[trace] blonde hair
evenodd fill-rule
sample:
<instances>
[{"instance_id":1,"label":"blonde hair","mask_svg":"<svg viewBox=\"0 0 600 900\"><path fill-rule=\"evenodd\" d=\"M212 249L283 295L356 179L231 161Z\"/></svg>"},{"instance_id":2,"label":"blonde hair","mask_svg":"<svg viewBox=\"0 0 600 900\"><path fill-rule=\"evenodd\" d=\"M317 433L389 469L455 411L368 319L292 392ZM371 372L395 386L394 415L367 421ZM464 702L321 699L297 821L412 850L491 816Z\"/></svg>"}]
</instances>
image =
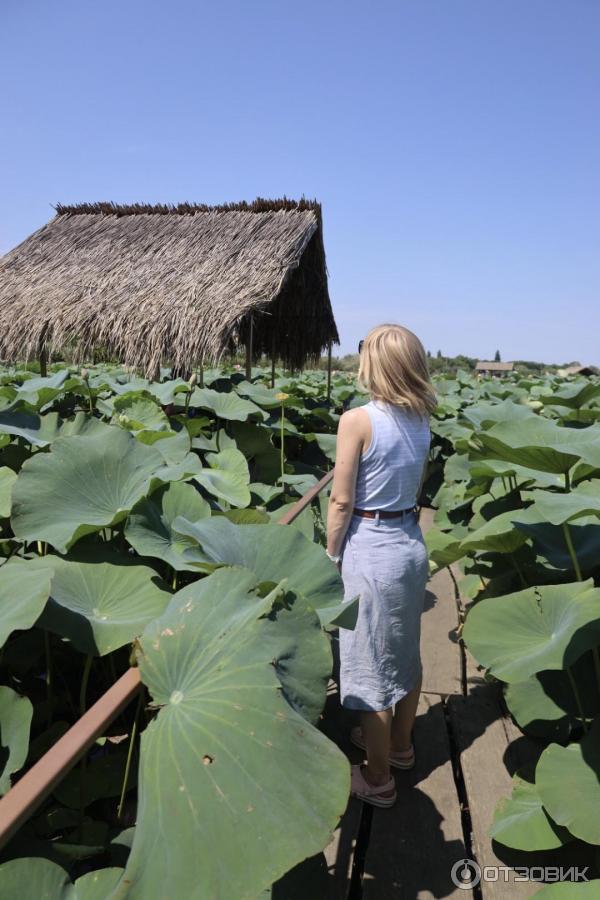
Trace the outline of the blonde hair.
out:
<instances>
[{"instance_id":1,"label":"blonde hair","mask_svg":"<svg viewBox=\"0 0 600 900\"><path fill-rule=\"evenodd\" d=\"M374 328L367 334L361 350L358 380L361 387L369 392L373 398L398 406L405 407L425 416L429 415L436 406L436 397L430 378L425 351L421 342L414 333L400 325L390 324L382 324Z\"/></svg>"}]
</instances>

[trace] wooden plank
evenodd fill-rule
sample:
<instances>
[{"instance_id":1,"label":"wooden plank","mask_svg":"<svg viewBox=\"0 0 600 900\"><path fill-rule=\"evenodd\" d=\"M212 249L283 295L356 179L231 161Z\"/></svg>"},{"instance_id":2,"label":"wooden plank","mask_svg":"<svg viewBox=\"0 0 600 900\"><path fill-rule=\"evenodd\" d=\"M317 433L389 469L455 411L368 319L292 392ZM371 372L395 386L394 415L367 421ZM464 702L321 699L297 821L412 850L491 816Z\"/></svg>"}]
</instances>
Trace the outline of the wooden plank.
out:
<instances>
[{"instance_id":1,"label":"wooden plank","mask_svg":"<svg viewBox=\"0 0 600 900\"><path fill-rule=\"evenodd\" d=\"M339 823L328 846L323 851L329 876L327 893L313 898L313 900L346 900L349 891L357 839L363 808L363 803L350 797L346 810ZM364 752L350 743L349 737L351 728L360 722L360 713L341 708L338 688L339 656L337 637L331 639L334 659L334 678L330 681L325 709L321 721L320 728L347 756L351 764L360 764L364 758Z\"/></svg>"},{"instance_id":2,"label":"wooden plank","mask_svg":"<svg viewBox=\"0 0 600 900\"><path fill-rule=\"evenodd\" d=\"M415 728L416 768L411 772L396 774L399 797L396 806L388 810L374 809L369 844L366 855L363 883L363 900L420 900L443 897L470 898L473 892L459 889L453 885L450 874L453 865L465 856L459 804L453 773L450 750L442 700L438 697L423 695L420 700Z\"/></svg>"},{"instance_id":3,"label":"wooden plank","mask_svg":"<svg viewBox=\"0 0 600 900\"><path fill-rule=\"evenodd\" d=\"M421 628L421 649L423 664L423 692L445 696L462 693L461 660L461 646L457 635L459 621L453 581L447 570L443 569L435 574L429 582Z\"/></svg>"},{"instance_id":4,"label":"wooden plank","mask_svg":"<svg viewBox=\"0 0 600 900\"><path fill-rule=\"evenodd\" d=\"M472 828L472 846L476 860L481 867L490 866L510 867L512 854L490 840L487 833L492 821L495 808L499 800L511 794L511 775L506 765L508 741L498 684L488 684L477 687L466 697L451 697L448 702L451 726L460 755L460 760L467 796ZM513 900L533 896L540 886L531 882L515 882L510 873L506 882L503 875L496 881L482 881L481 890L484 900L505 900L509 896Z\"/></svg>"}]
</instances>

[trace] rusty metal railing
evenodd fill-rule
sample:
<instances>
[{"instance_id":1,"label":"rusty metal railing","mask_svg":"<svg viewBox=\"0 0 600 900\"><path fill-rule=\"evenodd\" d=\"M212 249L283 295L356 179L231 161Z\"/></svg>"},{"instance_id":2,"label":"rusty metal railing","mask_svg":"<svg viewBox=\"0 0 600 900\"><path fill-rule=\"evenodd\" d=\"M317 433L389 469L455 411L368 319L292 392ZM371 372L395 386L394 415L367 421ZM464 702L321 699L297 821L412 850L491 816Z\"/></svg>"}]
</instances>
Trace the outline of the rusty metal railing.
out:
<instances>
[{"instance_id":1,"label":"rusty metal railing","mask_svg":"<svg viewBox=\"0 0 600 900\"><path fill-rule=\"evenodd\" d=\"M65 775L74 767L104 730L137 695L142 686L138 668L130 668L112 686L53 746L32 768L28 770L0 801L0 850L7 843L20 827L48 796ZM279 521L280 526L291 524L312 502L315 497L329 484L333 477L333 469L304 494Z\"/></svg>"}]
</instances>

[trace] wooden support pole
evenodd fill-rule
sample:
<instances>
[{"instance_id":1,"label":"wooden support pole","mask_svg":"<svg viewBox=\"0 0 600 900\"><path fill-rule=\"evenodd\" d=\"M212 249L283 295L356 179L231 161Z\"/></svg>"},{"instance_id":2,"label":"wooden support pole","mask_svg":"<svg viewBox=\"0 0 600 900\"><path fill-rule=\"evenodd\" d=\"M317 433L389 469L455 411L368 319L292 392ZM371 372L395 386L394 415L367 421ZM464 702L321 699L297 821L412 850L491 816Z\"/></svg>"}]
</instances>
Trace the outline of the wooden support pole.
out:
<instances>
[{"instance_id":1,"label":"wooden support pole","mask_svg":"<svg viewBox=\"0 0 600 900\"><path fill-rule=\"evenodd\" d=\"M249 382L251 379L251 374L253 350L253 317L250 315L249 330L249 335L246 344L246 378Z\"/></svg>"},{"instance_id":2,"label":"wooden support pole","mask_svg":"<svg viewBox=\"0 0 600 900\"><path fill-rule=\"evenodd\" d=\"M332 364L332 343L333 342L329 341L328 346L328 357L327 380L327 402L329 405L331 398L331 386Z\"/></svg>"},{"instance_id":3,"label":"wooden support pole","mask_svg":"<svg viewBox=\"0 0 600 900\"><path fill-rule=\"evenodd\" d=\"M47 353L45 346L40 346L39 356L39 360L40 374L43 378L47 376L47 364L48 360Z\"/></svg>"}]
</instances>

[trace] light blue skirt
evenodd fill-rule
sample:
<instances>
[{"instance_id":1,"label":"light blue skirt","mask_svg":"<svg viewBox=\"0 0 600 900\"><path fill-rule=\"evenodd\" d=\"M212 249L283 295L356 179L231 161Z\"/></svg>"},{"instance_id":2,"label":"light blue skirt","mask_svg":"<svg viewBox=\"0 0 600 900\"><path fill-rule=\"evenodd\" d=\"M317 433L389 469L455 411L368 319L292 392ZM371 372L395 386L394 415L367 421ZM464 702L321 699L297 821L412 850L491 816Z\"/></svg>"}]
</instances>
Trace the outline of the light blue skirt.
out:
<instances>
[{"instance_id":1,"label":"light blue skirt","mask_svg":"<svg viewBox=\"0 0 600 900\"><path fill-rule=\"evenodd\" d=\"M421 673L420 644L420 630L428 573L427 552L416 514L410 514L398 519L376 520L353 516L343 546L341 572L344 584L344 597L347 602L360 595L358 619L354 630L339 628L340 660L340 691L342 706L353 710L381 711L391 707L415 688Z\"/></svg>"}]
</instances>

